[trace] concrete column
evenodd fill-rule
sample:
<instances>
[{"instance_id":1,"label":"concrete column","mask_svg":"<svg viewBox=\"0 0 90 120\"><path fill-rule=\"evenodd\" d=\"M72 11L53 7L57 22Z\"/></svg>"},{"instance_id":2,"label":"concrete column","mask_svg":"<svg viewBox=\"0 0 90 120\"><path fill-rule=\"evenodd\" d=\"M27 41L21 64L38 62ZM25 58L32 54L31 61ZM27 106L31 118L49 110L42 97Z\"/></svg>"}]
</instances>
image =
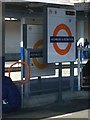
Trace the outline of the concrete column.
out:
<instances>
[{"instance_id":1,"label":"concrete column","mask_svg":"<svg viewBox=\"0 0 90 120\"><path fill-rule=\"evenodd\" d=\"M23 51L24 47L23 36L23 24L25 24L25 18L22 18L21 21L21 37L20 48L21 60L22 62L23 60L23 55L24 49Z\"/></svg>"},{"instance_id":2,"label":"concrete column","mask_svg":"<svg viewBox=\"0 0 90 120\"><path fill-rule=\"evenodd\" d=\"M88 36L89 46L90 44L90 20L88 18Z\"/></svg>"},{"instance_id":3,"label":"concrete column","mask_svg":"<svg viewBox=\"0 0 90 120\"><path fill-rule=\"evenodd\" d=\"M77 45L78 45L78 47L81 42L83 47L84 45L84 20L82 20L78 22L78 32L77 30L78 34L78 38L79 38ZM80 72L81 71L80 67L81 61L80 63L81 59L80 61L81 55L80 49L78 52L78 91L82 90L81 89L81 85L80 81L81 77Z\"/></svg>"},{"instance_id":4,"label":"concrete column","mask_svg":"<svg viewBox=\"0 0 90 120\"><path fill-rule=\"evenodd\" d=\"M79 45L79 43L82 43L82 46L84 46L84 20L82 20L78 22L77 27L78 39L78 41L77 45Z\"/></svg>"},{"instance_id":5,"label":"concrete column","mask_svg":"<svg viewBox=\"0 0 90 120\"><path fill-rule=\"evenodd\" d=\"M4 24L5 26L4 21L4 3L3 5L1 1L0 3L0 120L2 116L2 78L4 74L4 62L5 64L4 60L5 56L4 58L5 48L5 34L4 36L5 32L4 29L5 31L4 27L5 29Z\"/></svg>"}]
</instances>

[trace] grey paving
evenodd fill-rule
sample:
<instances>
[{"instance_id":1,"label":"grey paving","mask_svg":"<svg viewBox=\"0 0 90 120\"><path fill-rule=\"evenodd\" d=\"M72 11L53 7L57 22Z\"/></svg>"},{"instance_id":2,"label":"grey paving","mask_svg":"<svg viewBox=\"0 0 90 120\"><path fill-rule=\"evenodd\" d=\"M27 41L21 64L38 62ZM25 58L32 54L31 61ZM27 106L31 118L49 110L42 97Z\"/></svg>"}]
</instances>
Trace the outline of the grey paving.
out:
<instances>
[{"instance_id":1,"label":"grey paving","mask_svg":"<svg viewBox=\"0 0 90 120\"><path fill-rule=\"evenodd\" d=\"M66 118L88 118L89 116L89 108L90 110L89 99L90 99L89 96L89 92L85 91L81 91L73 93L68 91L69 92L64 92L65 96L64 94L62 102L58 103L58 101L52 104L51 104L44 106L31 108L27 107L29 108L24 108L14 113L10 113L6 115L3 116L4 119L7 118L7 120L10 118L34 118L34 119L36 118L40 120L44 119L45 120L58 118L60 119L65 117Z\"/></svg>"}]
</instances>

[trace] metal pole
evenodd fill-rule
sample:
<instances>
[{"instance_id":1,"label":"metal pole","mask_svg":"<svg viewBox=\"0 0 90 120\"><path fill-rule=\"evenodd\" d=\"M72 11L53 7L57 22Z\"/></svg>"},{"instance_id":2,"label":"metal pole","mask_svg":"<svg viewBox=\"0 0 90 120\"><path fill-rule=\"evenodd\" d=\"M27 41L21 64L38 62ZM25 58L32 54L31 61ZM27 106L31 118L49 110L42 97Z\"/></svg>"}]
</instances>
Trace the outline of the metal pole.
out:
<instances>
[{"instance_id":1,"label":"metal pole","mask_svg":"<svg viewBox=\"0 0 90 120\"><path fill-rule=\"evenodd\" d=\"M71 91L74 91L74 62L70 62L70 87Z\"/></svg>"},{"instance_id":2,"label":"metal pole","mask_svg":"<svg viewBox=\"0 0 90 120\"><path fill-rule=\"evenodd\" d=\"M21 21L21 39L20 46L20 50L21 54L20 52L21 56L21 61L24 61L24 49L23 45L24 47L23 38L23 24L25 24L25 18L22 18ZM21 98L22 102L21 106L23 107L24 101L24 95L23 97L24 92L23 94L24 90L23 85L21 87ZM24 68L25 67L21 66L21 79L22 81L25 76L24 73Z\"/></svg>"},{"instance_id":3,"label":"metal pole","mask_svg":"<svg viewBox=\"0 0 90 120\"><path fill-rule=\"evenodd\" d=\"M59 79L58 83L59 81L59 85L58 98L58 102L60 103L62 100L62 63L59 63Z\"/></svg>"},{"instance_id":4,"label":"metal pole","mask_svg":"<svg viewBox=\"0 0 90 120\"><path fill-rule=\"evenodd\" d=\"M41 76L38 77L38 82L39 86L40 94L42 93L42 83L41 79L42 81Z\"/></svg>"},{"instance_id":5,"label":"metal pole","mask_svg":"<svg viewBox=\"0 0 90 120\"><path fill-rule=\"evenodd\" d=\"M80 70L81 58L80 60L81 56L81 52L79 47L78 50L78 91L82 90L81 89L81 83L80 79L81 75L80 72L81 68Z\"/></svg>"},{"instance_id":6,"label":"metal pole","mask_svg":"<svg viewBox=\"0 0 90 120\"><path fill-rule=\"evenodd\" d=\"M29 97L30 89L30 84L28 83L24 85L24 93L25 99L26 97L28 101ZM29 63L27 64L30 65L30 56L29 51L25 49L25 62ZM27 76L27 72L25 67L25 79Z\"/></svg>"}]
</instances>

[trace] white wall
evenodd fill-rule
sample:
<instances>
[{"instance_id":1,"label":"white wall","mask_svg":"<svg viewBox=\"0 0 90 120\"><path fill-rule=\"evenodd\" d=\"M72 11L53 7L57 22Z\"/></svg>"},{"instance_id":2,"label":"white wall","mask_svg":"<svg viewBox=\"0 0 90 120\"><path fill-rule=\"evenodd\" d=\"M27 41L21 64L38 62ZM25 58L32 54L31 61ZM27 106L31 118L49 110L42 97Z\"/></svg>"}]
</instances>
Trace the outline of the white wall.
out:
<instances>
[{"instance_id":1,"label":"white wall","mask_svg":"<svg viewBox=\"0 0 90 120\"><path fill-rule=\"evenodd\" d=\"M5 21L5 53L19 53L20 51L20 47L21 35L21 31L20 33L21 29L20 31L21 27L20 22L18 21Z\"/></svg>"}]
</instances>

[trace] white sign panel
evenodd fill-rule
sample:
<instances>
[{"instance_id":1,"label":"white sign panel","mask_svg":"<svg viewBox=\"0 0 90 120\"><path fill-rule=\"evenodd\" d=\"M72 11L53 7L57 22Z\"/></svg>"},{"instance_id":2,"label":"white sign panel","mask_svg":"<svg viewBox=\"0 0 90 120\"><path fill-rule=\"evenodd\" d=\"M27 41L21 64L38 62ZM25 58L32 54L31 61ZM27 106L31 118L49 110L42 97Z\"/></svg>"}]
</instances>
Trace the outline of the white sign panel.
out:
<instances>
[{"instance_id":1,"label":"white sign panel","mask_svg":"<svg viewBox=\"0 0 90 120\"><path fill-rule=\"evenodd\" d=\"M44 44L40 42L42 41L43 43L43 29L42 25L27 25L27 48L32 48L33 50L36 44L36 47L41 48L42 48L42 45L39 44Z\"/></svg>"},{"instance_id":2,"label":"white sign panel","mask_svg":"<svg viewBox=\"0 0 90 120\"><path fill-rule=\"evenodd\" d=\"M53 64L45 64L43 63L43 59L41 58L30 58L30 77L35 77L42 76L55 75L55 65Z\"/></svg>"},{"instance_id":3,"label":"white sign panel","mask_svg":"<svg viewBox=\"0 0 90 120\"><path fill-rule=\"evenodd\" d=\"M31 53L29 54L33 56L30 58L30 76L32 77L45 76L50 75L54 75L55 73L55 64L44 64L43 59L44 59L43 56L41 56L37 57L38 51L38 50L42 49L40 50L43 50L43 26L41 25L27 25L27 31L26 29L27 33L26 31L27 35L27 48L29 48L32 50L30 51Z\"/></svg>"},{"instance_id":4,"label":"white sign panel","mask_svg":"<svg viewBox=\"0 0 90 120\"><path fill-rule=\"evenodd\" d=\"M75 27L76 19L75 12L76 11L72 10L57 8L53 8L49 7L48 9L47 7L47 62L50 63L62 62L69 61L74 61L75 59Z\"/></svg>"}]
</instances>

